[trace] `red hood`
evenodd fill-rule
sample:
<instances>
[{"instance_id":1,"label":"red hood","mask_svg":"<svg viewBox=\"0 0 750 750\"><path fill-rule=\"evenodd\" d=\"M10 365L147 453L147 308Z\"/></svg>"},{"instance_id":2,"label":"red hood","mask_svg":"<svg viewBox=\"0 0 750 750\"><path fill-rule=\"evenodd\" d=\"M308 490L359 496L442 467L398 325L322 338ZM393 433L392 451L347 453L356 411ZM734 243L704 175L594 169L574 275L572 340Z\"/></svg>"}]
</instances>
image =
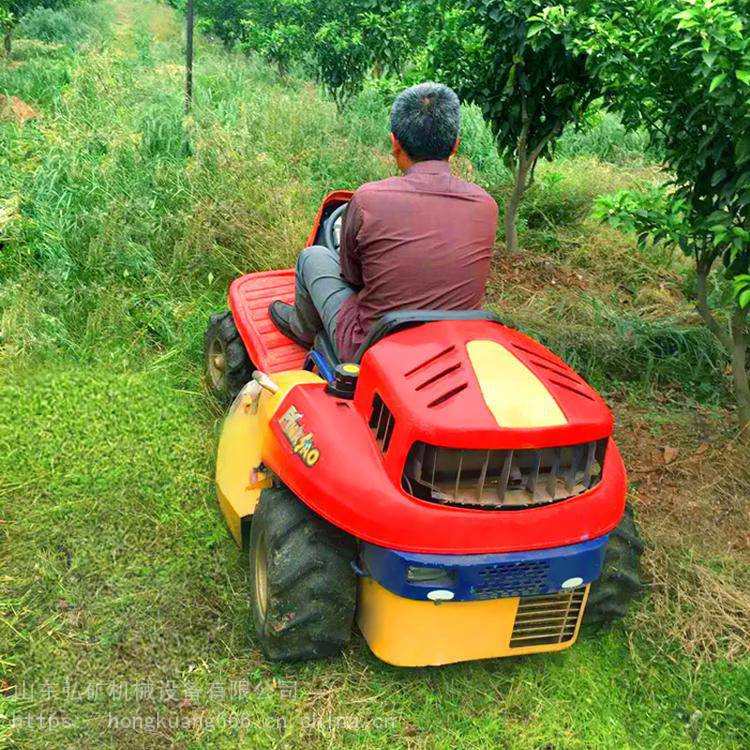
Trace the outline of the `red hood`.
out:
<instances>
[{"instance_id":1,"label":"red hood","mask_svg":"<svg viewBox=\"0 0 750 750\"><path fill-rule=\"evenodd\" d=\"M587 442L610 436L613 425L612 415L601 397L563 361L532 339L518 332L488 321L443 321L414 327L389 336L371 348L364 357L355 403L364 417L369 420L374 394L379 394L392 413L396 423L407 423L414 439L454 448L538 448ZM491 409L486 398L486 367L481 376L466 347L471 342L495 342L512 355L510 371L500 362L492 375L495 392L508 404L522 391L521 385L532 385L539 397L535 402L546 401L558 417L554 425L542 420L536 427L532 416L523 427L505 425Z\"/></svg>"}]
</instances>

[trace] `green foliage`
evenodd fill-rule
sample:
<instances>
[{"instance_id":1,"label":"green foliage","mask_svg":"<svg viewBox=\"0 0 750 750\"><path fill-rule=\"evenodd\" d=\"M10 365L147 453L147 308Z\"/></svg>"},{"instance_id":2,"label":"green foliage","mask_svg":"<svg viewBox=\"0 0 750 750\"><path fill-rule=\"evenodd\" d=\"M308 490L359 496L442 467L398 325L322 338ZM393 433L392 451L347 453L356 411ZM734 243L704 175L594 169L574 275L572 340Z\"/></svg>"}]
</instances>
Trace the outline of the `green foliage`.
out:
<instances>
[{"instance_id":1,"label":"green foliage","mask_svg":"<svg viewBox=\"0 0 750 750\"><path fill-rule=\"evenodd\" d=\"M720 0L714 3L670 2L663 0L643 0L631 4L627 9L601 15L598 24L599 41L598 68L608 90L630 125L644 123L659 141L675 187L667 196L677 204L672 213L680 213L688 236L684 235L683 250L694 255L698 264L709 267L719 256L731 275L746 272L750 258L750 68L750 21L745 0Z\"/></svg>"},{"instance_id":2,"label":"green foliage","mask_svg":"<svg viewBox=\"0 0 750 750\"><path fill-rule=\"evenodd\" d=\"M321 84L341 110L362 87L369 72L376 78L389 75L399 78L403 74L407 61L423 37L424 5L406 0L339 0L334 3L319 0L315 17L317 25L313 33L314 43L309 53L312 68Z\"/></svg>"},{"instance_id":3,"label":"green foliage","mask_svg":"<svg viewBox=\"0 0 750 750\"><path fill-rule=\"evenodd\" d=\"M56 9L49 7L40 7L31 11L22 18L18 26L18 35L28 38L32 38L51 43L75 43L85 39L91 40L101 36L102 28L102 16L101 12L93 13L89 5L76 5L63 9Z\"/></svg>"},{"instance_id":4,"label":"green foliage","mask_svg":"<svg viewBox=\"0 0 750 750\"><path fill-rule=\"evenodd\" d=\"M639 242L644 243L649 240L656 242L668 241L683 248L687 254L693 249L690 240L690 227L685 222L686 204L684 200L670 196L668 192L656 185L647 191L624 190L611 194L600 196L596 202L594 216L621 230L637 233Z\"/></svg>"},{"instance_id":5,"label":"green foliage","mask_svg":"<svg viewBox=\"0 0 750 750\"><path fill-rule=\"evenodd\" d=\"M739 274L734 277L733 284L738 306L743 310L746 310L750 308L750 274Z\"/></svg>"},{"instance_id":6,"label":"green foliage","mask_svg":"<svg viewBox=\"0 0 750 750\"><path fill-rule=\"evenodd\" d=\"M567 127L555 145L555 156L565 158L589 155L596 156L600 161L625 166L644 165L658 160L662 157L657 148L652 145L645 129L627 129L618 114L593 104L587 111L582 121L575 127Z\"/></svg>"},{"instance_id":7,"label":"green foliage","mask_svg":"<svg viewBox=\"0 0 750 750\"><path fill-rule=\"evenodd\" d=\"M292 64L302 59L309 44L309 34L315 13L315 0L259 0L244 10L240 19L242 30L240 45L244 48L257 52L266 60L277 66L280 74L286 75Z\"/></svg>"},{"instance_id":8,"label":"green foliage","mask_svg":"<svg viewBox=\"0 0 750 750\"><path fill-rule=\"evenodd\" d=\"M481 0L473 3L458 3L447 12L444 27L430 34L432 66L439 79L448 82L464 99L478 103L498 137L498 146L511 164L516 162L520 141L538 157L550 153L555 138L567 123L579 119L598 92L598 83L587 70L586 57L572 43L582 32L586 21L583 4L569 3L548 7L543 0Z\"/></svg>"},{"instance_id":9,"label":"green foliage","mask_svg":"<svg viewBox=\"0 0 750 750\"><path fill-rule=\"evenodd\" d=\"M750 19L747 0L718 0L711 2L660 0L637 0L626 5L616 2L599 3L592 37L579 43L592 57L606 89L630 126L644 124L659 142L673 185L663 196L658 214L641 207L633 215L640 233L657 241L673 242L694 259L699 278L698 307L709 326L728 348L735 348L734 369L741 422L750 421L750 387L743 353L747 346L747 316L740 306L731 317L731 338L711 314L705 295L705 279L716 261L720 260L729 279L750 273ZM631 207L621 204L616 211L629 212Z\"/></svg>"},{"instance_id":10,"label":"green foliage","mask_svg":"<svg viewBox=\"0 0 750 750\"><path fill-rule=\"evenodd\" d=\"M332 3L325 0L258 0L254 2L228 3L223 0L201 0L197 9L203 26L219 36L227 44L237 44L245 50L255 52L276 67L283 77L294 67L298 65L315 76L340 109L361 89L368 74L372 73L377 78L386 75L400 76L414 48L421 25L416 22L419 15L419 3L396 0L338 0Z\"/></svg>"},{"instance_id":11,"label":"green foliage","mask_svg":"<svg viewBox=\"0 0 750 750\"><path fill-rule=\"evenodd\" d=\"M579 224L590 213L594 198L598 195L597 189L583 180L574 181L566 180L561 173L551 170L541 175L531 187L521 208L520 215L529 229L551 229Z\"/></svg>"},{"instance_id":12,"label":"green foliage","mask_svg":"<svg viewBox=\"0 0 750 750\"><path fill-rule=\"evenodd\" d=\"M195 6L196 22L199 27L217 36L225 45L230 46L238 42L243 36L242 20L246 12L256 4L251 0L195 0ZM186 0L173 0L177 7L184 8Z\"/></svg>"},{"instance_id":13,"label":"green foliage","mask_svg":"<svg viewBox=\"0 0 750 750\"><path fill-rule=\"evenodd\" d=\"M370 56L364 43L362 30L351 25L345 17L341 20L332 20L322 25L316 32L314 38L314 49L312 56L318 79L337 105L341 111L350 99L361 87L370 65Z\"/></svg>"},{"instance_id":14,"label":"green foliage","mask_svg":"<svg viewBox=\"0 0 750 750\"><path fill-rule=\"evenodd\" d=\"M0 32L3 32L5 36L5 50L8 55L10 52L10 35L15 25L28 13L35 9L43 8L54 9L60 9L78 0L0 0Z\"/></svg>"},{"instance_id":15,"label":"green foliage","mask_svg":"<svg viewBox=\"0 0 750 750\"><path fill-rule=\"evenodd\" d=\"M542 0L482 0L475 2L456 0L447 4L441 23L429 34L427 65L436 78L451 85L463 99L477 103L496 134L498 147L514 177L517 186L506 204L506 242L513 251L517 248L515 217L520 201L532 180L537 160L552 153L555 141L569 123L579 121L589 105L599 94L599 81L589 70L586 53L580 48L580 39L588 34L588 2L570 2L549 6Z\"/></svg>"}]
</instances>

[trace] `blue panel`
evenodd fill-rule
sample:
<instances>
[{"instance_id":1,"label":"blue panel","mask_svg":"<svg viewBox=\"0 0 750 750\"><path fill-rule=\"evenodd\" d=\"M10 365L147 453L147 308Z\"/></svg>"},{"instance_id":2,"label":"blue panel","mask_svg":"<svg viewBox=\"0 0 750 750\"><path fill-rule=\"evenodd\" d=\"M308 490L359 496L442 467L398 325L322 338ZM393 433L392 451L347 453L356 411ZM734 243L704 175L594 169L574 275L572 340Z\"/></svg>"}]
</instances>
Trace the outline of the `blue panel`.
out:
<instances>
[{"instance_id":1,"label":"blue panel","mask_svg":"<svg viewBox=\"0 0 750 750\"><path fill-rule=\"evenodd\" d=\"M481 600L547 594L564 590L563 583L568 581L568 587L584 585L597 579L600 573L609 536L605 535L596 539L562 547L527 552L469 555L430 555L397 551L362 542L360 546L361 561L367 572L388 590L400 596L413 599L426 599L429 592L437 589L452 591L454 601ZM416 580L408 580L409 572Z\"/></svg>"}]
</instances>

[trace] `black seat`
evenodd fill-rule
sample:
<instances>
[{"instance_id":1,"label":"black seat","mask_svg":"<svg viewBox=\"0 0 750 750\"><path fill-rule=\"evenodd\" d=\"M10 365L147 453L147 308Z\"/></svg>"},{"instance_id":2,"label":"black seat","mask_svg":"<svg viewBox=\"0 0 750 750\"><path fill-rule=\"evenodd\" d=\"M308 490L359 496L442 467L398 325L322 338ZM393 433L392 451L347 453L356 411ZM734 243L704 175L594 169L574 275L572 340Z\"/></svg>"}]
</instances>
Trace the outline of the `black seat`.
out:
<instances>
[{"instance_id":1,"label":"black seat","mask_svg":"<svg viewBox=\"0 0 750 750\"><path fill-rule=\"evenodd\" d=\"M384 338L403 329L427 323L456 320L501 322L496 314L481 310L459 311L431 310L426 311L418 310L405 310L388 313L378 320L355 355L353 362L359 364L365 352L372 346ZM342 362L333 344L325 331L320 331L314 338L313 352L325 360L323 367L327 364L330 372L322 372L328 381L332 381L334 368Z\"/></svg>"},{"instance_id":2,"label":"black seat","mask_svg":"<svg viewBox=\"0 0 750 750\"><path fill-rule=\"evenodd\" d=\"M481 310L459 311L433 310L404 310L384 314L372 327L367 337L358 350L353 361L359 364L366 350L384 338L403 329L426 323L444 321L488 321L500 324L501 321L498 316L491 312Z\"/></svg>"}]
</instances>

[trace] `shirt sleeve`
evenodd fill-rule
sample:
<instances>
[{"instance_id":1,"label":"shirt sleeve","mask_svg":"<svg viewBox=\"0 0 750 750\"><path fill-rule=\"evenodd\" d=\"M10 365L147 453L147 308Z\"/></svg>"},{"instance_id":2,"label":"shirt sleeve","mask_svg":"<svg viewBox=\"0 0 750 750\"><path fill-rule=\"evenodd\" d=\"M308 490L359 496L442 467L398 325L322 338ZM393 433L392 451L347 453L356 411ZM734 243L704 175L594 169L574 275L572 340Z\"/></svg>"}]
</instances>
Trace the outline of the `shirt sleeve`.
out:
<instances>
[{"instance_id":1,"label":"shirt sleeve","mask_svg":"<svg viewBox=\"0 0 750 750\"><path fill-rule=\"evenodd\" d=\"M359 248L358 236L362 226L362 218L361 209L355 195L350 202L343 221L340 248L340 255L341 273L344 280L353 287L358 290L363 287L361 260Z\"/></svg>"}]
</instances>

